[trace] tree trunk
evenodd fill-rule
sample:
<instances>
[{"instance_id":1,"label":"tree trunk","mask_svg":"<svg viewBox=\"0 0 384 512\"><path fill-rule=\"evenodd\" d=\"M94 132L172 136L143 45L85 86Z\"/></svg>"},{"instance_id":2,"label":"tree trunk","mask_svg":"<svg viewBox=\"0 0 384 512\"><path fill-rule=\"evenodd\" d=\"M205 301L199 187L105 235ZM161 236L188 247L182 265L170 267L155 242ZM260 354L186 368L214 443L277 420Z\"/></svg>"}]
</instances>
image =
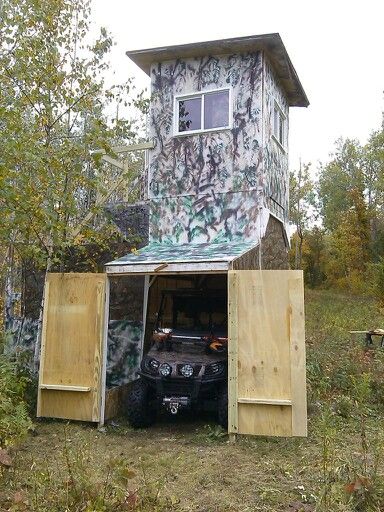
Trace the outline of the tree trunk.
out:
<instances>
[{"instance_id":1,"label":"tree trunk","mask_svg":"<svg viewBox=\"0 0 384 512\"><path fill-rule=\"evenodd\" d=\"M39 370L40 357L41 347L42 331L43 315L45 300L45 296L47 280L47 277L52 265L52 259L50 254L47 260L44 278L44 283L43 292L41 300L39 313L37 333L35 346L34 353L34 369L37 373Z\"/></svg>"}]
</instances>

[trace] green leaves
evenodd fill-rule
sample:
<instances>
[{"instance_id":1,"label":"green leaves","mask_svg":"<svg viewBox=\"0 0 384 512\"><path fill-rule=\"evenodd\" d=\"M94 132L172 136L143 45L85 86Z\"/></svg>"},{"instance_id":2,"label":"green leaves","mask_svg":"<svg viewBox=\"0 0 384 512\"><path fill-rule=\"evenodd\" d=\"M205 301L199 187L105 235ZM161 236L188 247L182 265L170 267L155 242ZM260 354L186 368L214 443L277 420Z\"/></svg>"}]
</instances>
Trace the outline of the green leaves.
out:
<instances>
[{"instance_id":1,"label":"green leaves","mask_svg":"<svg viewBox=\"0 0 384 512\"><path fill-rule=\"evenodd\" d=\"M90 150L96 148L109 148L115 143L121 144L135 137L136 121L116 117L113 123L108 122L105 110L128 100L131 89L131 81L107 90L104 84L104 75L108 67L106 57L112 46L112 39L106 30L102 28L96 43L89 45L90 4L89 0L4 0L1 5L0 42L0 212L0 246L14 245L21 259L31 259L39 267L44 267L48 259L59 261L64 249L72 243L72 231L94 204L98 194L102 193L107 185L104 166L90 155ZM110 237L110 229L98 221L87 226L102 235ZM145 102L139 93L137 100L131 100L135 108L145 109Z\"/></svg>"},{"instance_id":2,"label":"green leaves","mask_svg":"<svg viewBox=\"0 0 384 512\"><path fill-rule=\"evenodd\" d=\"M25 378L18 378L16 365L7 360L5 356L0 355L0 449L7 446L14 444L27 434L27 431L32 428L32 424L28 416L26 405L23 400L25 390L27 382Z\"/></svg>"},{"instance_id":3,"label":"green leaves","mask_svg":"<svg viewBox=\"0 0 384 512\"><path fill-rule=\"evenodd\" d=\"M291 260L295 259L295 267L304 267L307 283L317 285L325 281L328 285L348 289L356 293L371 292L377 284L381 288L381 284L375 282L380 273L380 261L384 248L384 130L373 132L365 146L352 139L341 139L337 141L334 153L328 163L320 166L316 184L312 179L306 166L301 173L291 173L290 187L291 201L290 215L292 220L296 225L298 233L294 235L295 249L295 258L291 253ZM321 228L311 225L311 207L317 209L321 223Z\"/></svg>"}]
</instances>

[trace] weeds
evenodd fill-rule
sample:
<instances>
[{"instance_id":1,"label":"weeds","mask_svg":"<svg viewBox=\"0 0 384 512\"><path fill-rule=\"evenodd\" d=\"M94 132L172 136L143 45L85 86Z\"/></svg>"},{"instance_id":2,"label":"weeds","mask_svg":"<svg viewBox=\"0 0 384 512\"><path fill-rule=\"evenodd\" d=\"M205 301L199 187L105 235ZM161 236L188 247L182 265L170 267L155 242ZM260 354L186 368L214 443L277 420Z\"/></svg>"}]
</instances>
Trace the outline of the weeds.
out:
<instances>
[{"instance_id":1,"label":"weeds","mask_svg":"<svg viewBox=\"0 0 384 512\"><path fill-rule=\"evenodd\" d=\"M354 452L347 449L341 450L339 439L343 434L343 424L338 421L334 411L328 405L324 408L319 423L319 435L322 441L321 459L322 463L322 485L317 510L327 512L344 503L348 511L359 512L380 512L384 505L384 483L380 471L383 461L383 440L380 430L372 428L369 419L372 415L372 411L369 406L369 399L371 395L371 374L363 374L358 378L351 376L351 386L354 390L354 400L353 417L356 423L355 430L357 441Z\"/></svg>"},{"instance_id":2,"label":"weeds","mask_svg":"<svg viewBox=\"0 0 384 512\"><path fill-rule=\"evenodd\" d=\"M221 443L228 441L228 434L227 430L223 429L220 425L207 423L203 425L196 429L192 442L197 445L205 445Z\"/></svg>"},{"instance_id":3,"label":"weeds","mask_svg":"<svg viewBox=\"0 0 384 512\"><path fill-rule=\"evenodd\" d=\"M163 483L148 477L145 472L143 467L139 462L139 469L134 469L121 457L111 457L101 466L92 453L92 447L88 444L74 445L68 435L66 427L64 429L64 442L61 450L57 452L56 466L54 470L51 464L39 465L34 462L31 463L27 479L20 488L13 487L13 494L4 505L14 512L26 511L31 512L118 512L122 511L143 512L157 512L172 511L176 500L163 495ZM15 467L12 479L15 482L22 480L22 476Z\"/></svg>"},{"instance_id":4,"label":"weeds","mask_svg":"<svg viewBox=\"0 0 384 512\"><path fill-rule=\"evenodd\" d=\"M307 294L306 306L309 400L309 439L253 438L240 438L236 444L227 444L227 433L213 424L196 423L186 426L185 422L160 423L152 428L140 433L129 428L122 419L119 427L107 428L102 435L88 426L71 423L63 430L61 422L39 422L36 436L28 438L22 448L13 456L14 466L9 468L0 495L0 509L15 512L118 512L122 511L145 512L153 511L268 512L282 511L303 512L380 512L384 510L384 434L382 430L384 415L384 349L365 347L363 338L352 339L347 331L382 326L382 313L372 301L315 291Z\"/></svg>"},{"instance_id":5,"label":"weeds","mask_svg":"<svg viewBox=\"0 0 384 512\"><path fill-rule=\"evenodd\" d=\"M330 510L330 506L332 486L334 479L334 466L335 448L337 432L334 422L332 413L329 407L325 407L321 415L319 425L319 435L321 439L321 459L322 481L322 488L320 496L318 500L318 510L325 511L323 512Z\"/></svg>"},{"instance_id":6,"label":"weeds","mask_svg":"<svg viewBox=\"0 0 384 512\"><path fill-rule=\"evenodd\" d=\"M26 403L24 401L24 394L27 384L27 379L22 377L18 376L16 363L12 362L5 356L0 354L0 449L6 447L13 445L22 439L32 427L32 423L28 416Z\"/></svg>"}]
</instances>

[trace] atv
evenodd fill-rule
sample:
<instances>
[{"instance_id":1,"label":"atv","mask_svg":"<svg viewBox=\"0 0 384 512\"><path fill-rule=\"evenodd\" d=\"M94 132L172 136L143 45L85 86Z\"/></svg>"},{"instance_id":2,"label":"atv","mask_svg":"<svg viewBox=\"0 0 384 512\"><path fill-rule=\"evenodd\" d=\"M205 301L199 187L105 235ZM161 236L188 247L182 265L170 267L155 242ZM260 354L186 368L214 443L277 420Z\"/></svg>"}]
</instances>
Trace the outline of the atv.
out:
<instances>
[{"instance_id":1,"label":"atv","mask_svg":"<svg viewBox=\"0 0 384 512\"><path fill-rule=\"evenodd\" d=\"M227 385L227 297L223 290L179 290L163 290L155 327L151 337L151 347L142 360L138 379L133 382L127 397L127 415L130 423L134 428L147 427L154 423L158 410L164 409L174 416L182 409L203 410L216 410L219 425L227 428L227 407L228 400Z\"/></svg>"}]
</instances>

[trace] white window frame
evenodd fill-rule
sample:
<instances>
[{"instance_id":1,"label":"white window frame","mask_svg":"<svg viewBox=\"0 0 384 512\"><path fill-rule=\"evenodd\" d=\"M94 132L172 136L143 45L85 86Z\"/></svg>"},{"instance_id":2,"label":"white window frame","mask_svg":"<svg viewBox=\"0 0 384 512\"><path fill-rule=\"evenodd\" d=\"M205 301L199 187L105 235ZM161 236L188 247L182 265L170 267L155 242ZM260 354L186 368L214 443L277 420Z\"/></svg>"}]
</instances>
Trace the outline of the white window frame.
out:
<instances>
[{"instance_id":1,"label":"white window frame","mask_svg":"<svg viewBox=\"0 0 384 512\"><path fill-rule=\"evenodd\" d=\"M287 117L278 102L274 99L273 106L273 128L271 137L277 144L285 154L287 150L285 143L287 134ZM283 140L281 144L278 136L276 136L276 131L275 114L276 110L278 112L282 125L283 134L282 138Z\"/></svg>"},{"instance_id":2,"label":"white window frame","mask_svg":"<svg viewBox=\"0 0 384 512\"><path fill-rule=\"evenodd\" d=\"M191 93L176 95L174 96L173 119L173 135L177 137L203 133L214 132L231 129L233 122L233 115L232 92L231 88L227 87L219 88ZM228 91L228 99L229 103L228 107L228 123L226 126L211 128L202 128L194 130L188 130L179 132L179 101L196 98L201 98L201 127L204 127L204 99L206 95L224 91Z\"/></svg>"}]
</instances>

